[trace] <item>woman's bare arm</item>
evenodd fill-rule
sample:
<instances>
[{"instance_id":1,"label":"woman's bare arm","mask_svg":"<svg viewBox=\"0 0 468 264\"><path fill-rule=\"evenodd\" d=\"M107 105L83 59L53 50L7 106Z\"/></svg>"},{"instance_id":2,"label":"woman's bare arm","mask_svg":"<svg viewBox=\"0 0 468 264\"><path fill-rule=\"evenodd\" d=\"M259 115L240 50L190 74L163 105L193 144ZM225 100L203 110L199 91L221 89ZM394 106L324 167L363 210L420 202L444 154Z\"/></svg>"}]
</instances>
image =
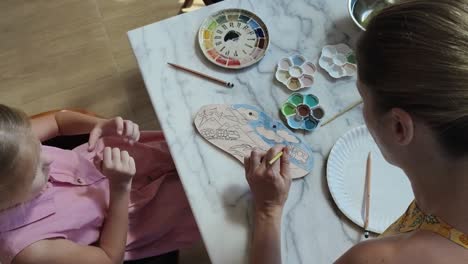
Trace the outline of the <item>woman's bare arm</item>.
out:
<instances>
[{"instance_id":1,"label":"woman's bare arm","mask_svg":"<svg viewBox=\"0 0 468 264\"><path fill-rule=\"evenodd\" d=\"M280 209L276 212L267 213L259 212L255 212L255 223L252 240L251 263L256 263L281 264L281 233L281 221L282 213Z\"/></svg>"}]
</instances>

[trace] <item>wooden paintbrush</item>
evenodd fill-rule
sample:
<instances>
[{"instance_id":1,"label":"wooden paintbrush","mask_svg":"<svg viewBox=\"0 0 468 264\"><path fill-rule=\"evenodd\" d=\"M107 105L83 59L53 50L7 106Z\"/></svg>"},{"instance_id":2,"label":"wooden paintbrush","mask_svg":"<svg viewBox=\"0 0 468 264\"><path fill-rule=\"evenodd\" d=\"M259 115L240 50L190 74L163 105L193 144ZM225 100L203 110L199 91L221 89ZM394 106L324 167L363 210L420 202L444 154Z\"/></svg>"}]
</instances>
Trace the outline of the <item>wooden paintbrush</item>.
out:
<instances>
[{"instance_id":1,"label":"wooden paintbrush","mask_svg":"<svg viewBox=\"0 0 468 264\"><path fill-rule=\"evenodd\" d=\"M169 65L177 69L179 69L185 71L203 78L222 85L229 88L233 88L234 86L234 84L230 82L227 82L223 80L216 78L200 72L175 64L171 63L168 62Z\"/></svg>"},{"instance_id":2,"label":"wooden paintbrush","mask_svg":"<svg viewBox=\"0 0 468 264\"><path fill-rule=\"evenodd\" d=\"M365 186L365 197L364 195L365 203L365 209L364 230L364 234L365 238L368 238L369 236L368 226L369 222L370 202L370 194L371 188L370 190L371 178L371 152L369 152L367 159L366 165Z\"/></svg>"},{"instance_id":3,"label":"wooden paintbrush","mask_svg":"<svg viewBox=\"0 0 468 264\"><path fill-rule=\"evenodd\" d=\"M333 121L337 118L349 111L356 107L357 106L362 103L362 100L359 100L335 115L328 120L323 123L322 123L321 127L322 127L328 124Z\"/></svg>"},{"instance_id":4,"label":"wooden paintbrush","mask_svg":"<svg viewBox=\"0 0 468 264\"><path fill-rule=\"evenodd\" d=\"M275 163L278 159L280 159L283 154L282 150L281 152L277 153L269 162L269 165L271 165Z\"/></svg>"}]
</instances>

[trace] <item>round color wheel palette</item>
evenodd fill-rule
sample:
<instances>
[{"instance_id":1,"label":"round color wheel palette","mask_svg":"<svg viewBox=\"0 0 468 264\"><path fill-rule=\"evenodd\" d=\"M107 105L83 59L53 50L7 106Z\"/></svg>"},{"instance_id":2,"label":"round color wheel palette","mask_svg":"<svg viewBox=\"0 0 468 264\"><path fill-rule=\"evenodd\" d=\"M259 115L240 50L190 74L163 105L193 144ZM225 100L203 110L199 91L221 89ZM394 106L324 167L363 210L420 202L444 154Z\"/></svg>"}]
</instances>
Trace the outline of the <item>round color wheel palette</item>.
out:
<instances>
[{"instance_id":1,"label":"round color wheel palette","mask_svg":"<svg viewBox=\"0 0 468 264\"><path fill-rule=\"evenodd\" d=\"M213 14L204 21L199 31L199 44L205 56L212 62L221 67L233 69L239 69L247 67L257 62L263 58L269 45L269 35L266 26L261 19L251 12L240 9L226 9Z\"/></svg>"}]
</instances>

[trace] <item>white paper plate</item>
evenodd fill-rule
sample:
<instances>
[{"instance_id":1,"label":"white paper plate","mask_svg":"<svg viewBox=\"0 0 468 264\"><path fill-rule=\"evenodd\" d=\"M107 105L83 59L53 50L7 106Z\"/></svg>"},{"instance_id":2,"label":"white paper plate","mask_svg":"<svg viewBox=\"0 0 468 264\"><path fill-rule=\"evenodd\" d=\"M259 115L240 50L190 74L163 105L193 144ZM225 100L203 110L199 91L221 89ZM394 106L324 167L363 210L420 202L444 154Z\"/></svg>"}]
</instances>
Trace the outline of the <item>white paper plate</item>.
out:
<instances>
[{"instance_id":1,"label":"white paper plate","mask_svg":"<svg viewBox=\"0 0 468 264\"><path fill-rule=\"evenodd\" d=\"M345 134L337 141L332 149L328 159L327 168L327 180L329 189L334 200L340 210L352 221L363 228L364 222L364 194L365 172L367 156L370 150L372 158L371 193L370 203L369 224L368 230L379 234L383 232L404 213L414 197L409 181L404 173L401 169L390 164L386 161L365 126L361 126L350 131Z\"/></svg>"}]
</instances>

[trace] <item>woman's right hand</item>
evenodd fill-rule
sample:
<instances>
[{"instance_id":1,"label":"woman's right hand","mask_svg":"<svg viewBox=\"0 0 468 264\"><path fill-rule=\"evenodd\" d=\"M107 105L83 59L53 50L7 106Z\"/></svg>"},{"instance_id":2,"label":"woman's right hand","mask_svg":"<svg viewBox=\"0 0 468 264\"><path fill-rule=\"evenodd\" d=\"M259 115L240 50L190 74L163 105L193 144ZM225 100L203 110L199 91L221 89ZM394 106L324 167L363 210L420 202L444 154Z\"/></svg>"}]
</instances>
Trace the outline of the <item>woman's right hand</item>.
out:
<instances>
[{"instance_id":1,"label":"woman's right hand","mask_svg":"<svg viewBox=\"0 0 468 264\"><path fill-rule=\"evenodd\" d=\"M252 150L250 157L245 157L244 161L246 177L253 195L256 213L278 216L280 214L288 196L289 191L292 179L290 171L289 156L288 148L281 145L276 145L267 152L262 152L257 149ZM271 165L268 163L275 155L282 151L283 153L282 158Z\"/></svg>"},{"instance_id":2,"label":"woman's right hand","mask_svg":"<svg viewBox=\"0 0 468 264\"><path fill-rule=\"evenodd\" d=\"M123 187L129 189L132 181L132 179L136 172L135 163L134 159L129 154L127 151L122 151L118 148L104 147L103 160L101 164L101 170L102 174L106 176L109 180L111 187Z\"/></svg>"}]
</instances>

